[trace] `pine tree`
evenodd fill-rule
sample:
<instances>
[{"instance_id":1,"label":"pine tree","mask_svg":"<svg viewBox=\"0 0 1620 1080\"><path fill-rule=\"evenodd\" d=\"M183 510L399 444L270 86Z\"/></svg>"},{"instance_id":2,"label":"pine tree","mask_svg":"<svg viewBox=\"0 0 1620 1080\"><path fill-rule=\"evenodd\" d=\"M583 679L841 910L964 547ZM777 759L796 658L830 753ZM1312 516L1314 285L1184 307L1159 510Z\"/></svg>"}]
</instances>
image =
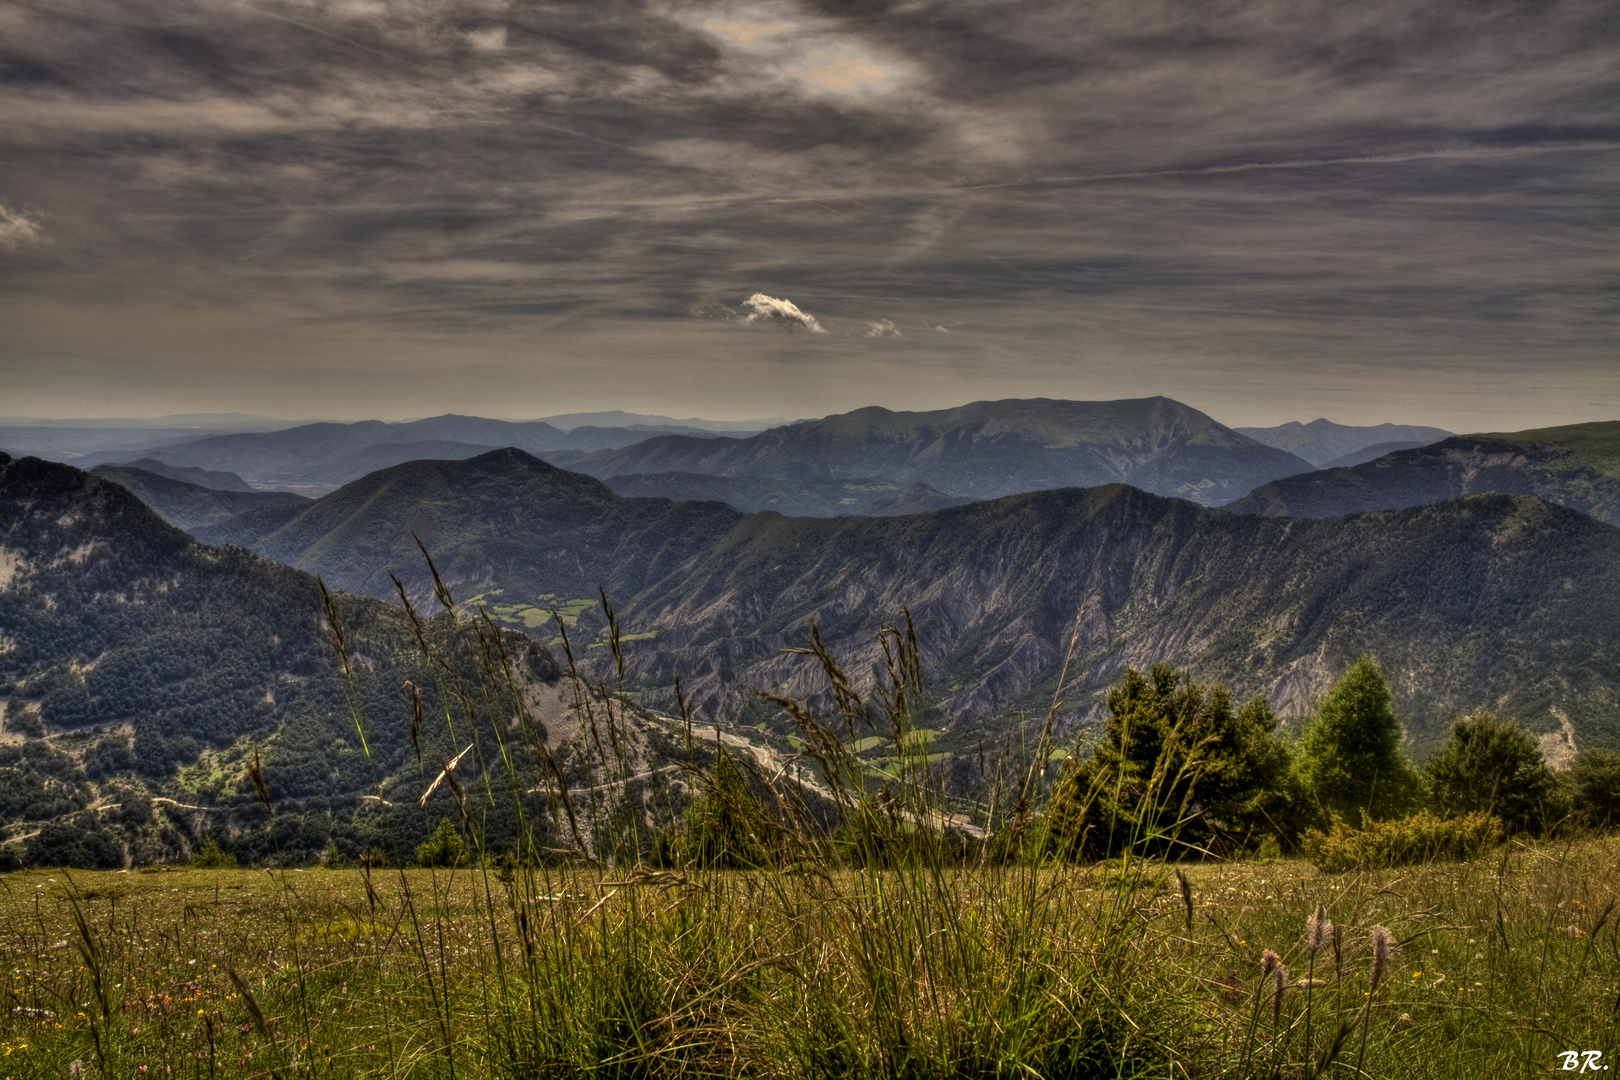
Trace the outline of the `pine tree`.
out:
<instances>
[{"instance_id":1,"label":"pine tree","mask_svg":"<svg viewBox=\"0 0 1620 1080\"><path fill-rule=\"evenodd\" d=\"M1125 849L1175 853L1216 845L1232 851L1278 830L1287 810L1288 749L1272 736L1277 719L1264 698L1255 698L1236 710L1225 686L1204 687L1169 665L1157 664L1147 676L1131 668L1108 696L1110 717L1098 745L1086 760L1066 762L1045 814L1046 851L1064 858L1094 858Z\"/></svg>"},{"instance_id":2,"label":"pine tree","mask_svg":"<svg viewBox=\"0 0 1620 1080\"><path fill-rule=\"evenodd\" d=\"M1391 692L1375 660L1364 655L1341 677L1318 704L1317 717L1303 736L1300 773L1304 784L1327 814L1336 814L1357 828L1369 821L1397 817L1416 808L1423 800L1423 781L1402 749L1403 729L1393 710Z\"/></svg>"},{"instance_id":3,"label":"pine tree","mask_svg":"<svg viewBox=\"0 0 1620 1080\"><path fill-rule=\"evenodd\" d=\"M687 809L686 855L704 867L755 868L765 864L770 850L766 842L768 826L764 812L753 790L725 747L720 745L705 790Z\"/></svg>"},{"instance_id":4,"label":"pine tree","mask_svg":"<svg viewBox=\"0 0 1620 1080\"><path fill-rule=\"evenodd\" d=\"M1571 763L1567 776L1575 811L1584 823L1598 827L1612 827L1620 824L1620 753L1602 748L1588 748L1580 751Z\"/></svg>"}]
</instances>

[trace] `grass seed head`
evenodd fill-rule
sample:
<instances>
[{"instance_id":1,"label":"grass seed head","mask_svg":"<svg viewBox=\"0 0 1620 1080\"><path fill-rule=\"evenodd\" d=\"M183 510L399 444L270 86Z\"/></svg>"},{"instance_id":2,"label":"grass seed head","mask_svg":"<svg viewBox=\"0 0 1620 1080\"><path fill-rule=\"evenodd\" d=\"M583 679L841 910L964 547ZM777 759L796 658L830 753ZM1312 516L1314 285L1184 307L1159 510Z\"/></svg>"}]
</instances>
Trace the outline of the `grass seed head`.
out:
<instances>
[{"instance_id":1,"label":"grass seed head","mask_svg":"<svg viewBox=\"0 0 1620 1080\"><path fill-rule=\"evenodd\" d=\"M1373 955L1373 960L1370 976L1372 987L1376 988L1388 972L1394 949L1394 940L1391 931L1382 926L1374 926L1370 932Z\"/></svg>"},{"instance_id":2,"label":"grass seed head","mask_svg":"<svg viewBox=\"0 0 1620 1080\"><path fill-rule=\"evenodd\" d=\"M1324 946L1332 935L1333 924L1327 919L1324 906L1318 903L1314 913L1307 919L1305 936L1308 949L1314 954Z\"/></svg>"}]
</instances>

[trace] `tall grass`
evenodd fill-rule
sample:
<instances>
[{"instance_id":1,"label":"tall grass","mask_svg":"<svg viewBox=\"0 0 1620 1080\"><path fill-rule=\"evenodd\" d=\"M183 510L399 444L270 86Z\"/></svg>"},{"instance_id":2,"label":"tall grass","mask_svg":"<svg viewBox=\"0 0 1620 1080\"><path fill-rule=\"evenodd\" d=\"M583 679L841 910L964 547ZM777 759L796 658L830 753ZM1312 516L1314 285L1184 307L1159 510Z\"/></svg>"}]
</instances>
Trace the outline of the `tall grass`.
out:
<instances>
[{"instance_id":1,"label":"tall grass","mask_svg":"<svg viewBox=\"0 0 1620 1080\"><path fill-rule=\"evenodd\" d=\"M683 700L683 782L705 813L737 826L734 849L694 843L683 803L637 778L636 729L612 606L603 675L588 675L558 620L579 730L566 761L531 711L506 637L487 617L464 619L435 573L447 638L405 602L451 732L477 750L452 768L430 769L418 752L422 784L449 787L468 858L451 869L162 873L127 875L16 874L0 880L0 952L9 994L0 1021L0 1076L753 1077L1474 1077L1554 1070L1560 1050L1613 1050L1620 1000L1615 890L1620 851L1613 841L1493 850L1488 858L1328 877L1299 862L1169 864L1152 857L1073 866L1046 852L1040 825L1055 703L1027 767L1004 766L982 797L988 829L965 828L915 728L922 673L910 618L879 633L876 688L864 694L814 631L802 652L820 666L827 709L769 693L806 748L789 769L729 754L746 783L726 781ZM1137 848L1175 851L1175 814L1146 804L1133 820L1155 823ZM497 852L482 822L499 798L519 840ZM851 747L876 735L886 741L890 764L877 776ZM1374 928L1388 927L1395 951L1374 978ZM540 781L550 809L538 816L520 794ZM348 655L336 601L326 598L335 647ZM473 665L447 652L446 640L468 643ZM413 740L429 722L414 691ZM1143 800L1174 785L1157 773Z\"/></svg>"}]
</instances>

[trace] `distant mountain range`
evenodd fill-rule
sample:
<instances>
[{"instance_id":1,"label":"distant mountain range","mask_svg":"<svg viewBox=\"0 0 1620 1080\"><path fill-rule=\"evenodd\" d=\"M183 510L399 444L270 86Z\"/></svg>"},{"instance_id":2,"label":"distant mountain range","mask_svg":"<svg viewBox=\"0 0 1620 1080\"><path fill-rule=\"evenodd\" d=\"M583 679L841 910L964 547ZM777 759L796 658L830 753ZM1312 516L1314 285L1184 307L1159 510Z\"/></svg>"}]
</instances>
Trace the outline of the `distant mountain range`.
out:
<instances>
[{"instance_id":1,"label":"distant mountain range","mask_svg":"<svg viewBox=\"0 0 1620 1080\"><path fill-rule=\"evenodd\" d=\"M545 454L552 463L604 479L625 475L679 473L816 483L879 480L905 487L921 482L949 496L979 500L1032 490L1119 483L1212 506L1231 501L1269 480L1309 470L1308 462L1232 431L1200 412L1166 397L1104 402L1082 402L1039 399L980 402L936 412L897 412L875 407L773 429L745 439L706 440L666 435L608 451Z\"/></svg>"},{"instance_id":2,"label":"distant mountain range","mask_svg":"<svg viewBox=\"0 0 1620 1080\"><path fill-rule=\"evenodd\" d=\"M368 476L292 514L245 530L237 520L200 532L216 541L234 540L356 592L387 596L389 567L419 596L431 585L410 533L421 536L459 599L482 602L499 618L546 634L550 609L589 612L601 585L621 608L632 671L645 686L667 686L674 673L713 711L742 709L749 686L814 687L805 664L779 650L804 642L812 617L859 671L872 660L873 632L908 604L915 615L932 679L932 706L952 734L943 747L996 736L1009 715L1038 710L1051 693L1075 611L1085 608L1069 699L1092 705L1125 665L1167 660L1245 693L1266 692L1283 711L1302 713L1358 653L1372 651L1385 665L1416 738L1432 741L1459 710L1490 706L1544 731L1571 717L1581 738L1616 741L1620 727L1620 530L1530 497L1482 496L1405 511L1309 523L1232 514L1115 485L1030 493L906 517L814 519L743 513L717 503L622 498L596 480L555 468L518 450L504 450L459 462L413 462Z\"/></svg>"},{"instance_id":3,"label":"distant mountain range","mask_svg":"<svg viewBox=\"0 0 1620 1080\"><path fill-rule=\"evenodd\" d=\"M1270 428L1240 427L1232 429L1266 445L1292 453L1318 468L1354 465L1392 451L1425 445L1449 437L1452 433L1439 428L1389 424L1370 426L1346 426L1319 419L1308 423L1290 422Z\"/></svg>"},{"instance_id":4,"label":"distant mountain range","mask_svg":"<svg viewBox=\"0 0 1620 1080\"><path fill-rule=\"evenodd\" d=\"M842 515L887 516L931 511L970 502L968 498L948 495L920 482L907 487L885 480L799 482L758 477L730 477L685 473L619 475L605 481L617 493L624 496L719 501L748 513L769 510L791 516L829 517Z\"/></svg>"},{"instance_id":5,"label":"distant mountain range","mask_svg":"<svg viewBox=\"0 0 1620 1080\"><path fill-rule=\"evenodd\" d=\"M1282 479L1260 487L1229 508L1237 512L1308 518L1325 517L1422 505L1482 492L1528 494L1590 515L1614 525L1620 525L1620 422L1602 422L1510 433L1461 435L1419 448L1402 450L1353 467L1331 469Z\"/></svg>"},{"instance_id":6,"label":"distant mountain range","mask_svg":"<svg viewBox=\"0 0 1620 1080\"><path fill-rule=\"evenodd\" d=\"M545 423L565 431L570 431L583 426L630 428L634 430L674 431L691 430L748 435L790 423L786 418L777 417L728 421L720 421L697 418L678 419L662 415L630 413L622 410L571 413L538 418L536 422Z\"/></svg>"},{"instance_id":7,"label":"distant mountain range","mask_svg":"<svg viewBox=\"0 0 1620 1080\"><path fill-rule=\"evenodd\" d=\"M0 843L0 868L22 853L36 865L105 867L183 859L204 836L216 837L245 860L288 859L308 865L334 837L347 858L373 846L404 859L441 817L457 813L447 784L419 805L436 769L476 745L460 766L471 809L483 815L497 845L509 844L514 798L543 830L554 807L532 736L544 738L572 786L571 799L587 830L600 799L584 763L575 692L547 650L515 631L501 633L515 688L498 679L489 698L441 700L440 691L458 679L478 688L483 647L492 640L425 608L425 635L443 662L424 662L410 621L398 605L341 593L335 595L353 675L342 670L314 577L238 548L207 549L164 521L120 484L56 463L0 455ZM650 772L679 754L675 723L634 711L623 716L615 744L637 771ZM261 760L276 817L260 807L245 772ZM527 701L533 726L512 733L512 689ZM410 735L412 684L434 723ZM747 748L742 736L711 731L707 738ZM510 790L508 763L521 790Z\"/></svg>"},{"instance_id":8,"label":"distant mountain range","mask_svg":"<svg viewBox=\"0 0 1620 1080\"><path fill-rule=\"evenodd\" d=\"M402 424L368 420L351 424L319 423L266 432L219 435L146 449L141 455L174 467L233 472L257 485L318 495L373 471L406 461L430 458L450 460L478 455L498 447L512 446L537 454L567 451L587 452L625 446L663 432L677 432L696 439L718 438L712 433L681 428L578 427L565 431L542 422L512 422L451 414Z\"/></svg>"},{"instance_id":9,"label":"distant mountain range","mask_svg":"<svg viewBox=\"0 0 1620 1080\"><path fill-rule=\"evenodd\" d=\"M234 413L219 413L170 414L149 418L52 418L17 416L0 416L0 427L21 427L88 431L123 430L199 430L209 432L268 430L294 426L308 421L290 421L259 415Z\"/></svg>"}]
</instances>

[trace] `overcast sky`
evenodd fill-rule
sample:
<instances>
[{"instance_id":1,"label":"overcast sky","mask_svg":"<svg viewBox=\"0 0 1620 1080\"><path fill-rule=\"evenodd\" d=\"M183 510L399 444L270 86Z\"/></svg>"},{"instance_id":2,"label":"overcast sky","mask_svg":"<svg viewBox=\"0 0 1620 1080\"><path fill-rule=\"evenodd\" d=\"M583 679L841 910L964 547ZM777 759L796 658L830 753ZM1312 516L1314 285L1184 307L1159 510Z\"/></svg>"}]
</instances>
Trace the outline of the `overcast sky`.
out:
<instances>
[{"instance_id":1,"label":"overcast sky","mask_svg":"<svg viewBox=\"0 0 1620 1080\"><path fill-rule=\"evenodd\" d=\"M1174 396L1234 425L1328 418L1495 431L1620 416L1620 6L1611 0L1509 2L1128 0L763 3L542 3L502 0L0 0L0 413L73 416L237 410L287 417L398 418L451 411L513 417L612 407L685 416L819 415L868 404L930 409L982 398Z\"/></svg>"}]
</instances>

